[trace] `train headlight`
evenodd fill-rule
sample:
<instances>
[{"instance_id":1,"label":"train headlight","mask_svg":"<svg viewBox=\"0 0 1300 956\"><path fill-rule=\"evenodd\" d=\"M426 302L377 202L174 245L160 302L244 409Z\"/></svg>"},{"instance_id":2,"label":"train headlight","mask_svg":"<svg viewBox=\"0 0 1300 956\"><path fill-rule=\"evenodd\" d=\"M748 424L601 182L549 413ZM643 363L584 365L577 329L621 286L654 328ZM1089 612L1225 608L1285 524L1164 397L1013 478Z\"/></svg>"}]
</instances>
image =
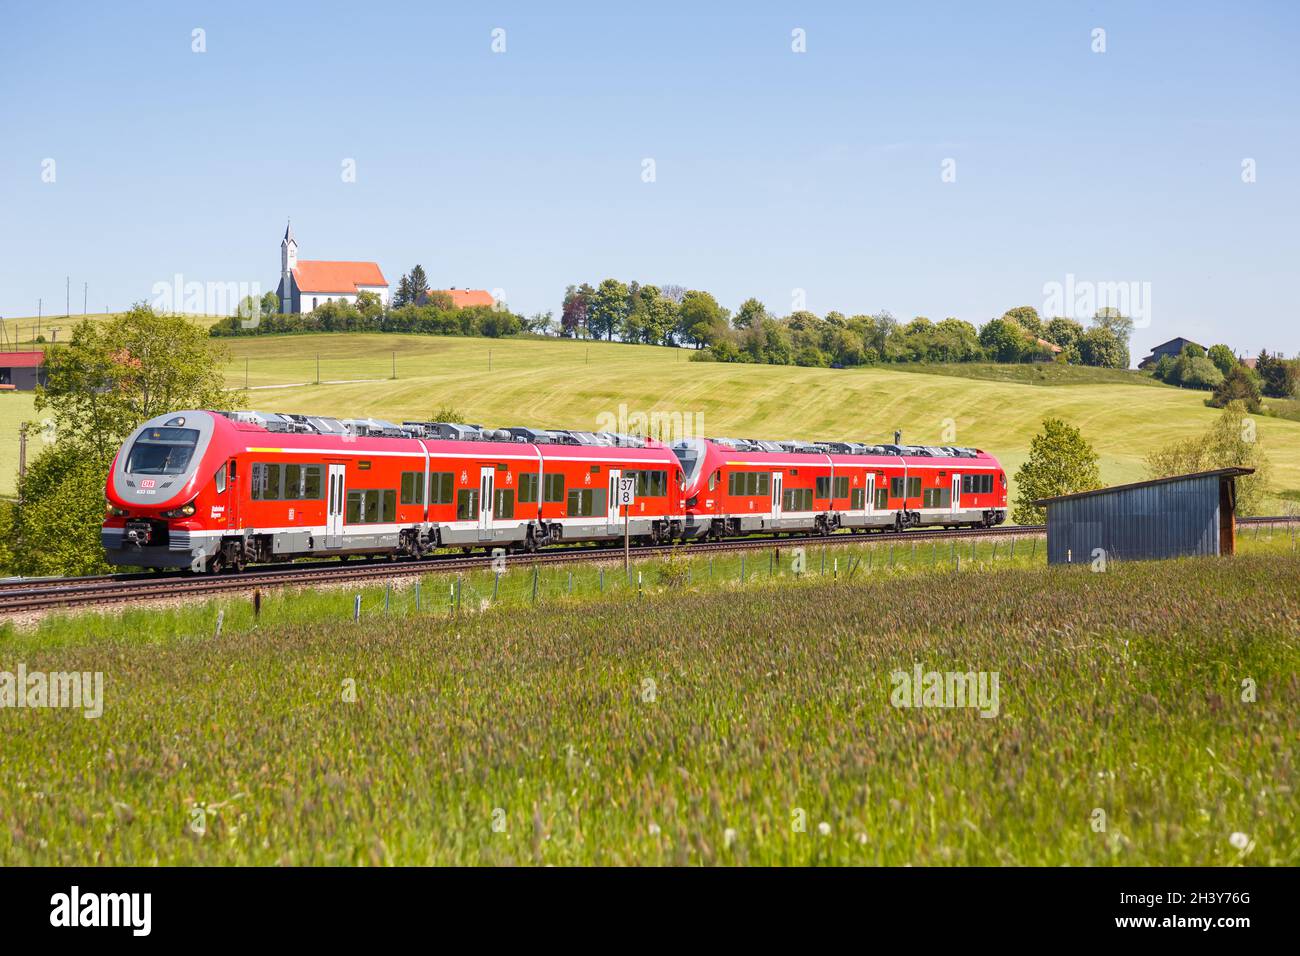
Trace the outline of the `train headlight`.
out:
<instances>
[{"instance_id":1,"label":"train headlight","mask_svg":"<svg viewBox=\"0 0 1300 956\"><path fill-rule=\"evenodd\" d=\"M126 517L129 513L128 511L106 502L107 514L111 517Z\"/></svg>"},{"instance_id":2,"label":"train headlight","mask_svg":"<svg viewBox=\"0 0 1300 956\"><path fill-rule=\"evenodd\" d=\"M172 519L189 517L195 514L196 509L194 503L192 502L178 508L162 512L162 517Z\"/></svg>"}]
</instances>

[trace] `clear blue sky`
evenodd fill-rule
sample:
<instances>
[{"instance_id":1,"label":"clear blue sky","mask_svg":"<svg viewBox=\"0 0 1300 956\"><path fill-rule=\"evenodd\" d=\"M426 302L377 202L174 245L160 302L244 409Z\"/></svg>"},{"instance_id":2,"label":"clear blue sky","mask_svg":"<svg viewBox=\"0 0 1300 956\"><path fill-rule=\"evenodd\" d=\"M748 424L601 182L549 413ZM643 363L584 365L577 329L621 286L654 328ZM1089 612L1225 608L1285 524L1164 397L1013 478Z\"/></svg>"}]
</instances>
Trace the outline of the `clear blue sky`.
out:
<instances>
[{"instance_id":1,"label":"clear blue sky","mask_svg":"<svg viewBox=\"0 0 1300 956\"><path fill-rule=\"evenodd\" d=\"M960 317L978 324L1018 303L1043 307L1045 282L1150 282L1150 326L1135 333L1134 356L1175 334L1255 350L1300 351L1297 303L1300 203L1300 7L1293 3L1039 3L736 5L737 14L705 13L706 4L633 4L625 16L594 5L539 17L536 4L6 4L0 26L0 316L63 312L65 274L72 277L74 312L88 281L90 312L126 306L178 272L190 281L277 283L284 220L291 215L304 258L377 259L391 282L419 261L435 286L502 288L515 311L556 310L567 283L611 277L708 289L729 309L754 294L780 315L791 311L792 289L805 289L808 309ZM792 53L792 29L806 30L807 53ZM491 30L506 29L506 53L493 54ZM206 30L206 53L192 53L192 29ZM1106 29L1106 53L1092 52L1095 27ZM342 162L356 160L357 182L342 182ZM1256 161L1256 183L1241 182L1245 158ZM655 160L656 182L641 181L644 158ZM956 160L956 182L942 182L942 162ZM42 182L42 162L55 159L56 182Z\"/></svg>"}]
</instances>

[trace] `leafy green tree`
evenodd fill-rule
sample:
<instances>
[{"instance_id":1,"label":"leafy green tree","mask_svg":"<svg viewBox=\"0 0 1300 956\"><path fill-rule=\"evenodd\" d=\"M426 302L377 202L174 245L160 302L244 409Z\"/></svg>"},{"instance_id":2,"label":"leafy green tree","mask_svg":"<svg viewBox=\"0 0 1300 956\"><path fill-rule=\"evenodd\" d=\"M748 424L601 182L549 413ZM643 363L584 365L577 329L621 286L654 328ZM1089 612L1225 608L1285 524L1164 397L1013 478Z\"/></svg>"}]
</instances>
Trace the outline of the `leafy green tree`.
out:
<instances>
[{"instance_id":1,"label":"leafy green tree","mask_svg":"<svg viewBox=\"0 0 1300 956\"><path fill-rule=\"evenodd\" d=\"M727 320L723 310L710 293L689 289L685 294L678 313L678 325L683 339L691 342L698 347L709 344L713 339L721 337L726 328Z\"/></svg>"},{"instance_id":2,"label":"leafy green tree","mask_svg":"<svg viewBox=\"0 0 1300 956\"><path fill-rule=\"evenodd\" d=\"M1076 345L1081 363L1090 366L1108 368L1127 368L1129 364L1129 351L1125 340L1109 326L1097 326L1083 333Z\"/></svg>"},{"instance_id":3,"label":"leafy green tree","mask_svg":"<svg viewBox=\"0 0 1300 956\"><path fill-rule=\"evenodd\" d=\"M1043 323L1036 309L1031 306L1021 306L1008 310L1001 318L1017 323L1034 338L1042 337L1043 331Z\"/></svg>"},{"instance_id":4,"label":"leafy green tree","mask_svg":"<svg viewBox=\"0 0 1300 956\"><path fill-rule=\"evenodd\" d=\"M1084 331L1082 325L1075 320L1064 317L1055 317L1048 321L1044 327L1042 337L1046 340L1058 345L1068 353L1075 348Z\"/></svg>"},{"instance_id":5,"label":"leafy green tree","mask_svg":"<svg viewBox=\"0 0 1300 956\"><path fill-rule=\"evenodd\" d=\"M1154 367L1152 371L1153 376L1158 380L1174 385L1179 384L1176 377L1177 365L1177 361L1168 354L1163 354Z\"/></svg>"},{"instance_id":6,"label":"leafy green tree","mask_svg":"<svg viewBox=\"0 0 1300 956\"><path fill-rule=\"evenodd\" d=\"M1208 349L1207 356L1226 378L1231 370L1239 364L1236 356L1228 346L1223 344L1217 344Z\"/></svg>"},{"instance_id":7,"label":"leafy green tree","mask_svg":"<svg viewBox=\"0 0 1300 956\"><path fill-rule=\"evenodd\" d=\"M1183 355L1176 362L1176 373L1180 386L1187 388L1209 390L1217 388L1224 381L1224 375L1208 357Z\"/></svg>"},{"instance_id":8,"label":"leafy green tree","mask_svg":"<svg viewBox=\"0 0 1300 956\"><path fill-rule=\"evenodd\" d=\"M982 327L979 334L979 342L990 359L997 362L1018 362L1030 353L1030 343L1023 328L1019 323L1003 318L991 320Z\"/></svg>"},{"instance_id":9,"label":"leafy green tree","mask_svg":"<svg viewBox=\"0 0 1300 956\"><path fill-rule=\"evenodd\" d=\"M1231 401L1213 425L1202 435L1176 442L1149 453L1145 461L1148 478L1158 478L1230 467L1247 467L1255 469L1254 474L1236 479L1237 513L1247 516L1262 514L1271 475L1271 463L1257 439L1255 424L1243 402Z\"/></svg>"},{"instance_id":10,"label":"leafy green tree","mask_svg":"<svg viewBox=\"0 0 1300 956\"><path fill-rule=\"evenodd\" d=\"M1271 355L1265 350L1261 350L1256 361L1256 371L1261 378L1263 395L1276 398L1288 398L1293 396L1296 392L1298 374L1296 361L1289 362L1276 355Z\"/></svg>"},{"instance_id":11,"label":"leafy green tree","mask_svg":"<svg viewBox=\"0 0 1300 956\"><path fill-rule=\"evenodd\" d=\"M106 458L85 454L73 444L56 444L40 452L30 464L19 489L20 505L14 510L12 567L16 573L33 576L77 575L97 573L108 569L100 539L100 530L105 514L105 484L112 456Z\"/></svg>"},{"instance_id":12,"label":"leafy green tree","mask_svg":"<svg viewBox=\"0 0 1300 956\"><path fill-rule=\"evenodd\" d=\"M20 504L13 517L13 565L22 574L87 574L104 566L98 530L103 518L106 475L120 444L141 422L166 412L193 408L223 410L234 408L239 393L225 391L222 370L227 351L184 316L160 315L142 303L112 321L78 323L67 346L51 352L47 359L48 383L36 392L35 410L48 413L55 442L36 456L20 486Z\"/></svg>"},{"instance_id":13,"label":"leafy green tree","mask_svg":"<svg viewBox=\"0 0 1300 956\"><path fill-rule=\"evenodd\" d=\"M403 274L400 278L397 289L392 300L392 304L394 308L400 308L414 304L414 297L408 275Z\"/></svg>"},{"instance_id":14,"label":"leafy green tree","mask_svg":"<svg viewBox=\"0 0 1300 956\"><path fill-rule=\"evenodd\" d=\"M357 311L367 318L374 318L380 316L383 311L383 303L378 293L366 290L359 293L355 304Z\"/></svg>"},{"instance_id":15,"label":"leafy green tree","mask_svg":"<svg viewBox=\"0 0 1300 956\"><path fill-rule=\"evenodd\" d=\"M1248 412L1255 413L1262 411L1261 392L1257 378L1249 367L1237 362L1229 370L1215 390L1209 404L1214 407L1224 408L1232 401L1241 401Z\"/></svg>"},{"instance_id":16,"label":"leafy green tree","mask_svg":"<svg viewBox=\"0 0 1300 956\"><path fill-rule=\"evenodd\" d=\"M1045 509L1032 505L1035 500L1094 489L1101 486L1098 455L1076 427L1056 418L1043 419L1043 429L1031 441L1029 456L1017 471L1015 478L1017 489L1013 520L1022 525L1042 523L1045 519Z\"/></svg>"},{"instance_id":17,"label":"leafy green tree","mask_svg":"<svg viewBox=\"0 0 1300 956\"><path fill-rule=\"evenodd\" d=\"M184 316L158 314L145 304L138 304L113 320L97 323L84 321L75 326L68 346L51 350L47 360L48 384L36 390L35 409L52 413L60 444L70 443L99 459L112 455L129 432L143 421L167 411L186 408L225 410L234 407L239 395L226 391L221 368L229 359L226 348L213 342L201 328Z\"/></svg>"},{"instance_id":18,"label":"leafy green tree","mask_svg":"<svg viewBox=\"0 0 1300 956\"><path fill-rule=\"evenodd\" d=\"M1114 307L1105 307L1094 313L1093 322L1093 329L1103 329L1112 333L1118 340L1127 354L1129 344L1134 327L1133 321L1130 317L1124 316Z\"/></svg>"},{"instance_id":19,"label":"leafy green tree","mask_svg":"<svg viewBox=\"0 0 1300 956\"><path fill-rule=\"evenodd\" d=\"M611 342L615 330L622 328L624 319L628 309L629 290L626 284L612 278L604 280L596 290L588 305L587 316L587 326L594 338L604 337Z\"/></svg>"},{"instance_id":20,"label":"leafy green tree","mask_svg":"<svg viewBox=\"0 0 1300 956\"><path fill-rule=\"evenodd\" d=\"M767 309L757 298L751 297L742 303L732 321L735 329L748 329L768 317Z\"/></svg>"}]
</instances>

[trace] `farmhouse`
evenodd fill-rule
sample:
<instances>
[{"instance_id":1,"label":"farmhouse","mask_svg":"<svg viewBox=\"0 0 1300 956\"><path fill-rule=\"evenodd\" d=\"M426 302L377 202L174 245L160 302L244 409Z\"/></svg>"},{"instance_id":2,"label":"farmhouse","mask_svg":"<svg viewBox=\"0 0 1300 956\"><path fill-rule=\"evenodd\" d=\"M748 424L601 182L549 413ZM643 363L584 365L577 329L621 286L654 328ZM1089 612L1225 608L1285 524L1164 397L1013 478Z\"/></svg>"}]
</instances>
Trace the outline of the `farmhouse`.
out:
<instances>
[{"instance_id":1,"label":"farmhouse","mask_svg":"<svg viewBox=\"0 0 1300 956\"><path fill-rule=\"evenodd\" d=\"M463 308L473 306L484 306L491 307L496 303L490 292L484 290L458 289L453 287L445 290L428 290L429 296L436 293L448 296L454 308Z\"/></svg>"},{"instance_id":2,"label":"farmhouse","mask_svg":"<svg viewBox=\"0 0 1300 956\"><path fill-rule=\"evenodd\" d=\"M377 294L386 307L389 303L389 286L378 264L371 261L346 261L302 260L298 259L298 246L290 223L281 244L281 279L277 289L282 313L309 313L329 301L355 303L360 293L369 291Z\"/></svg>"},{"instance_id":3,"label":"farmhouse","mask_svg":"<svg viewBox=\"0 0 1300 956\"><path fill-rule=\"evenodd\" d=\"M0 390L34 391L37 385L46 385L46 371L44 363L45 357L43 351L0 352Z\"/></svg>"},{"instance_id":4,"label":"farmhouse","mask_svg":"<svg viewBox=\"0 0 1300 956\"><path fill-rule=\"evenodd\" d=\"M1146 369L1154 366L1166 355L1173 359L1179 358L1184 347L1189 344L1198 344L1180 336L1153 347L1151 354L1145 357L1139 364L1139 369Z\"/></svg>"}]
</instances>

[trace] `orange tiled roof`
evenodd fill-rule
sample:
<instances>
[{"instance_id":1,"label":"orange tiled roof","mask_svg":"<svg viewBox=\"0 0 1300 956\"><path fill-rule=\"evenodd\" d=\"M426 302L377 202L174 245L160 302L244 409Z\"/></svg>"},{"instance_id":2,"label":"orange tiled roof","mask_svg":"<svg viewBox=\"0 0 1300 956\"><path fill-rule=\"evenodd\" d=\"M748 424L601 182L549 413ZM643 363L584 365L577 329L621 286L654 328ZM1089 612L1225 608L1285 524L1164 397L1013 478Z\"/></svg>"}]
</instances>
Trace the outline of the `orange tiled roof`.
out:
<instances>
[{"instance_id":1,"label":"orange tiled roof","mask_svg":"<svg viewBox=\"0 0 1300 956\"><path fill-rule=\"evenodd\" d=\"M303 293L339 293L356 294L360 286L388 286L377 262L299 260L293 274L299 291Z\"/></svg>"},{"instance_id":2,"label":"orange tiled roof","mask_svg":"<svg viewBox=\"0 0 1300 956\"><path fill-rule=\"evenodd\" d=\"M459 289L435 290L430 289L428 294L441 293L450 297L454 308L459 308L473 306L493 306L495 301L491 294L484 290Z\"/></svg>"}]
</instances>

